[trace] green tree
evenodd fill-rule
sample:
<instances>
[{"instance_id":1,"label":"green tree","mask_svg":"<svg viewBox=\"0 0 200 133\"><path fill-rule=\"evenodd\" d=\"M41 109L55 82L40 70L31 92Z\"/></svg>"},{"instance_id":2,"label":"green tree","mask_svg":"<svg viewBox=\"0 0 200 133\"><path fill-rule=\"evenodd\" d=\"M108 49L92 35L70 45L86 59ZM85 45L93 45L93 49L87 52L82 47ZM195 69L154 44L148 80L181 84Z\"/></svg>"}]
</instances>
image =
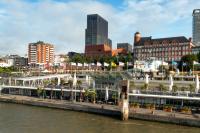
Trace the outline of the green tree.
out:
<instances>
[{"instance_id":1,"label":"green tree","mask_svg":"<svg viewBox=\"0 0 200 133\"><path fill-rule=\"evenodd\" d=\"M70 88L72 88L73 82L72 80L68 80L68 84Z\"/></svg>"},{"instance_id":2,"label":"green tree","mask_svg":"<svg viewBox=\"0 0 200 133\"><path fill-rule=\"evenodd\" d=\"M167 86L166 88L163 84L159 84L159 87L160 91L167 91Z\"/></svg>"},{"instance_id":3,"label":"green tree","mask_svg":"<svg viewBox=\"0 0 200 133\"><path fill-rule=\"evenodd\" d=\"M37 93L38 97L41 97L41 95L43 92L41 87L38 87L37 89Z\"/></svg>"},{"instance_id":4,"label":"green tree","mask_svg":"<svg viewBox=\"0 0 200 133\"><path fill-rule=\"evenodd\" d=\"M193 84L189 84L189 88L190 92L194 92L195 90L195 86Z\"/></svg>"},{"instance_id":5,"label":"green tree","mask_svg":"<svg viewBox=\"0 0 200 133\"><path fill-rule=\"evenodd\" d=\"M147 90L149 86L150 85L146 83L140 88L143 90Z\"/></svg>"},{"instance_id":6,"label":"green tree","mask_svg":"<svg viewBox=\"0 0 200 133\"><path fill-rule=\"evenodd\" d=\"M200 62L200 50L197 55L198 62Z\"/></svg>"},{"instance_id":7,"label":"green tree","mask_svg":"<svg viewBox=\"0 0 200 133\"><path fill-rule=\"evenodd\" d=\"M178 86L177 85L173 85L172 88L173 91L176 92L179 90Z\"/></svg>"},{"instance_id":8,"label":"green tree","mask_svg":"<svg viewBox=\"0 0 200 133\"><path fill-rule=\"evenodd\" d=\"M77 86L80 90L82 83L82 81L81 80L77 80Z\"/></svg>"},{"instance_id":9,"label":"green tree","mask_svg":"<svg viewBox=\"0 0 200 133\"><path fill-rule=\"evenodd\" d=\"M128 62L131 62L132 60L132 56L130 52L129 52L126 58L127 63Z\"/></svg>"},{"instance_id":10,"label":"green tree","mask_svg":"<svg viewBox=\"0 0 200 133\"><path fill-rule=\"evenodd\" d=\"M181 58L181 64L180 62L178 68L179 66L179 70L182 70L182 66L183 62L187 64L183 69L187 71L189 71L191 69L192 71L193 67L193 61L197 61L198 60L197 55L192 54L186 55Z\"/></svg>"},{"instance_id":11,"label":"green tree","mask_svg":"<svg viewBox=\"0 0 200 133\"><path fill-rule=\"evenodd\" d=\"M89 93L89 89L85 89L85 92L83 93L84 97L84 100L85 98L88 103Z\"/></svg>"},{"instance_id":12,"label":"green tree","mask_svg":"<svg viewBox=\"0 0 200 133\"><path fill-rule=\"evenodd\" d=\"M70 61L73 62L80 63L84 63L85 61L85 59L83 55L79 54L75 54L71 59Z\"/></svg>"},{"instance_id":13,"label":"green tree","mask_svg":"<svg viewBox=\"0 0 200 133\"><path fill-rule=\"evenodd\" d=\"M89 95L91 98L91 100L94 104L96 100L96 91L93 89L89 91Z\"/></svg>"}]
</instances>

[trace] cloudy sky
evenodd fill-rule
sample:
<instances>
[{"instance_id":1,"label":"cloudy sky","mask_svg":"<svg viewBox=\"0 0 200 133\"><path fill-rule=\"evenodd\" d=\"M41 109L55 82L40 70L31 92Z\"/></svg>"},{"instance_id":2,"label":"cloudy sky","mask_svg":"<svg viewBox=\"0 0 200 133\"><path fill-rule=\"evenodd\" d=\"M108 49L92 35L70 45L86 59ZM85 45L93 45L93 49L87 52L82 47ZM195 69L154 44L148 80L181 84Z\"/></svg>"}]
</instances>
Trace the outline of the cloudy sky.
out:
<instances>
[{"instance_id":1,"label":"cloudy sky","mask_svg":"<svg viewBox=\"0 0 200 133\"><path fill-rule=\"evenodd\" d=\"M71 51L84 52L84 42L86 23L86 15L97 13L109 21L109 36L113 41L113 47L116 47L116 42L126 42L133 43L133 36L136 31L141 32L142 36L151 36L154 38L160 37L181 36L192 37L192 13L193 9L200 7L200 0L0 0L0 55L11 54L15 54L26 55L28 43L40 40L50 43L55 44L55 49L57 54Z\"/></svg>"}]
</instances>

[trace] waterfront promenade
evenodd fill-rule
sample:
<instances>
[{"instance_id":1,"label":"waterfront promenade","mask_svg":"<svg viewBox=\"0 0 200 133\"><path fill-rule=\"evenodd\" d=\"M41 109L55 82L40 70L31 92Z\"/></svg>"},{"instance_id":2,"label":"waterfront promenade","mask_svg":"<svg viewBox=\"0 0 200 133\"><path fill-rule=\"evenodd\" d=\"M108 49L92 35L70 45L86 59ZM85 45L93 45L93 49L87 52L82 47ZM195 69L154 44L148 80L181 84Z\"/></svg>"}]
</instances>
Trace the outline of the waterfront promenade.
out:
<instances>
[{"instance_id":1,"label":"waterfront promenade","mask_svg":"<svg viewBox=\"0 0 200 133\"><path fill-rule=\"evenodd\" d=\"M95 104L84 102L71 102L63 100L42 99L33 97L22 96L12 95L0 95L0 100L1 102L5 102L21 104L44 107L60 109L69 110L80 111L84 112L91 113L116 117L120 118L121 113L120 112L120 108L117 106L113 105L99 104ZM154 110L152 114L152 110L148 109L138 108L136 109L130 109L129 116L129 118L136 119L146 120L150 121L154 121L170 123L182 125L200 127L200 115L198 114L187 114L175 112L167 112L160 110Z\"/></svg>"}]
</instances>

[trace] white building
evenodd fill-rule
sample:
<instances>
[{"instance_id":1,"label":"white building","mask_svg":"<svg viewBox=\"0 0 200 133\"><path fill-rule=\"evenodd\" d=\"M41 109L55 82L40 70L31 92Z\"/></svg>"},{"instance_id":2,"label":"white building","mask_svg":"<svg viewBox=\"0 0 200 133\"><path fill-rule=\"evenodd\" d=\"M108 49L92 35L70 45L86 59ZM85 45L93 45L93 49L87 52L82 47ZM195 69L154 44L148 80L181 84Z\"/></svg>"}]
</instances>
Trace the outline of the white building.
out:
<instances>
[{"instance_id":1,"label":"white building","mask_svg":"<svg viewBox=\"0 0 200 133\"><path fill-rule=\"evenodd\" d=\"M151 59L147 61L136 61L134 67L135 68L139 69L145 72L157 72L159 68L160 65L165 65L165 66L169 64L163 61L152 59Z\"/></svg>"},{"instance_id":2,"label":"white building","mask_svg":"<svg viewBox=\"0 0 200 133\"><path fill-rule=\"evenodd\" d=\"M64 55L55 55L54 58L54 65L57 66L61 66L65 65L67 60L68 60L68 56Z\"/></svg>"},{"instance_id":3,"label":"white building","mask_svg":"<svg viewBox=\"0 0 200 133\"><path fill-rule=\"evenodd\" d=\"M0 62L0 67L11 67L11 65L5 62Z\"/></svg>"}]
</instances>

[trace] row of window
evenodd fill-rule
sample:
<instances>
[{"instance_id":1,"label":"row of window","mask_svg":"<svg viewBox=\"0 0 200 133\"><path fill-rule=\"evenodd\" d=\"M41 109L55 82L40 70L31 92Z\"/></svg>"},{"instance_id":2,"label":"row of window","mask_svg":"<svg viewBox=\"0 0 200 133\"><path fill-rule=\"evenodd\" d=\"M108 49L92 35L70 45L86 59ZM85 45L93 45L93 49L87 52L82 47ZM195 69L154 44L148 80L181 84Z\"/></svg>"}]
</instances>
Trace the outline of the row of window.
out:
<instances>
[{"instance_id":1,"label":"row of window","mask_svg":"<svg viewBox=\"0 0 200 133\"><path fill-rule=\"evenodd\" d=\"M181 57L163 57L161 58L157 58L158 60L169 61L174 61L172 60L176 61L181 60ZM146 60L150 57L140 57L142 58L137 58L140 60Z\"/></svg>"},{"instance_id":2,"label":"row of window","mask_svg":"<svg viewBox=\"0 0 200 133\"><path fill-rule=\"evenodd\" d=\"M163 44L159 43L156 43L150 44L147 42L148 43L144 43L145 47L161 47L159 46L166 47L172 47L179 46L177 47L188 44L189 43L161 43Z\"/></svg>"},{"instance_id":3,"label":"row of window","mask_svg":"<svg viewBox=\"0 0 200 133\"><path fill-rule=\"evenodd\" d=\"M174 51L170 52L166 51L167 52L150 52L152 53L144 52L135 52L136 55L141 54L149 56L150 55L156 55L154 56L158 55L156 56L169 55L185 55L190 54L190 51Z\"/></svg>"},{"instance_id":4,"label":"row of window","mask_svg":"<svg viewBox=\"0 0 200 133\"><path fill-rule=\"evenodd\" d=\"M148 48L144 49L146 48L142 49L143 48L138 49L134 49L136 53L138 50L138 52L142 51L140 52L151 52L158 51L156 52L161 51L168 51L181 50L187 50L188 48L188 46L183 46L185 47L176 47L162 48L164 47L160 48Z\"/></svg>"}]
</instances>

